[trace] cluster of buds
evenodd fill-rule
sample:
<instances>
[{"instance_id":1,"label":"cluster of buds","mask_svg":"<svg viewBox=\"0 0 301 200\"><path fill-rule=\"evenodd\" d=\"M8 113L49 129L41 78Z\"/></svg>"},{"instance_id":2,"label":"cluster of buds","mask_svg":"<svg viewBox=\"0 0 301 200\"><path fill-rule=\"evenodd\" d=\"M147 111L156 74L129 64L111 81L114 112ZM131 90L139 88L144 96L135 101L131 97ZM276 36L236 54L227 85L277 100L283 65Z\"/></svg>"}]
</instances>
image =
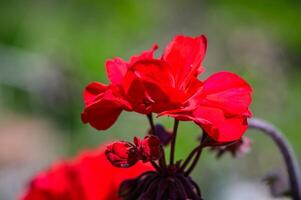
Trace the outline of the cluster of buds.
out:
<instances>
[{"instance_id":1,"label":"cluster of buds","mask_svg":"<svg viewBox=\"0 0 301 200\"><path fill-rule=\"evenodd\" d=\"M142 140L137 137L134 138L134 144L129 142L123 141L118 141L111 144L107 146L105 153L107 157L107 158L111 163L113 165L117 167L127 168L132 166L137 162L140 160L144 162L149 162L157 160L162 156L162 149L160 141L156 136L144 136L146 137Z\"/></svg>"}]
</instances>

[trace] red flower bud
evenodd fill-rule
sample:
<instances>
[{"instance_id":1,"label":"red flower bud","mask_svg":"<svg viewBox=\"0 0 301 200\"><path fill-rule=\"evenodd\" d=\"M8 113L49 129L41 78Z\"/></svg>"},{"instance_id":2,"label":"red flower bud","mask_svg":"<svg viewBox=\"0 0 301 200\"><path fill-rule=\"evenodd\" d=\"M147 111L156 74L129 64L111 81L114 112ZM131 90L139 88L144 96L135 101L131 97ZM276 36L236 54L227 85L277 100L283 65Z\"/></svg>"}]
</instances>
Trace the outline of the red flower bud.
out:
<instances>
[{"instance_id":1,"label":"red flower bud","mask_svg":"<svg viewBox=\"0 0 301 200\"><path fill-rule=\"evenodd\" d=\"M140 159L144 162L152 161L154 160L158 160L162 155L162 150L161 143L159 138L155 136L144 136L146 137L142 140L136 137L135 136L134 141L136 145L139 150Z\"/></svg>"},{"instance_id":2,"label":"red flower bud","mask_svg":"<svg viewBox=\"0 0 301 200\"><path fill-rule=\"evenodd\" d=\"M111 163L113 165L117 167L127 168L130 167L135 164L138 160L138 149L132 144L128 142L122 141L117 141L119 142L115 142L107 146L107 148L105 152L107 158Z\"/></svg>"}]
</instances>

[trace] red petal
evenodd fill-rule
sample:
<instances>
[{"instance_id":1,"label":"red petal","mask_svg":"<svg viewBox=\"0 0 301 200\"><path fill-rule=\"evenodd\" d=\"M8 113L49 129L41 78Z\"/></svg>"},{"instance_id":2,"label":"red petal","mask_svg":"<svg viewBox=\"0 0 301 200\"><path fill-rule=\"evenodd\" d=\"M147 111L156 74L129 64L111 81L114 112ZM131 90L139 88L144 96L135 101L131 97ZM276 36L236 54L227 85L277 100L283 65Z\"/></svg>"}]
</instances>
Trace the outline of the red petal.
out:
<instances>
[{"instance_id":1,"label":"red petal","mask_svg":"<svg viewBox=\"0 0 301 200\"><path fill-rule=\"evenodd\" d=\"M108 77L112 84L121 84L123 80L123 78L127 71L128 67L128 63L127 63L120 58L114 58L116 59L108 60L106 63L106 68Z\"/></svg>"},{"instance_id":2,"label":"red petal","mask_svg":"<svg viewBox=\"0 0 301 200\"><path fill-rule=\"evenodd\" d=\"M101 97L94 102L85 107L84 111L82 114L82 120L84 123L88 123L95 128L99 130L105 130L112 126L113 124L117 119L121 112L123 108L123 107L112 94L110 90L107 90Z\"/></svg>"},{"instance_id":3,"label":"red petal","mask_svg":"<svg viewBox=\"0 0 301 200\"><path fill-rule=\"evenodd\" d=\"M226 113L233 115L240 115L245 113L249 113L248 108L251 102L251 97L252 89L248 83L238 76L232 73L228 72L219 72L209 77L204 83L201 93L202 98L205 98L201 101L203 105L211 106L222 109Z\"/></svg>"},{"instance_id":4,"label":"red petal","mask_svg":"<svg viewBox=\"0 0 301 200\"><path fill-rule=\"evenodd\" d=\"M211 138L219 142L228 142L236 140L240 138L246 130L247 128L247 124L246 117L241 116L235 117L229 117L231 118L225 117L225 116L223 111L219 109L202 106L199 107L199 108L192 113L195 122L201 126Z\"/></svg>"},{"instance_id":5,"label":"red petal","mask_svg":"<svg viewBox=\"0 0 301 200\"><path fill-rule=\"evenodd\" d=\"M203 35L194 38L180 35L174 38L166 48L164 51L163 57L162 59L170 65L170 69L174 76L178 85L183 84L185 79L191 76L196 76L200 74L203 70L201 64L205 55L207 46L207 38Z\"/></svg>"},{"instance_id":6,"label":"red petal","mask_svg":"<svg viewBox=\"0 0 301 200\"><path fill-rule=\"evenodd\" d=\"M150 50L143 51L139 56L132 56L130 59L130 64L132 65L136 62L143 60L148 60L153 59L154 53L158 48L158 45L156 44L154 44Z\"/></svg>"},{"instance_id":7,"label":"red petal","mask_svg":"<svg viewBox=\"0 0 301 200\"><path fill-rule=\"evenodd\" d=\"M219 142L228 142L236 140L240 138L247 129L247 121L245 116L230 117L226 117L224 113L221 109L203 106L200 106L195 110L191 112L187 111L180 112L182 111L166 113L164 113L179 120L186 121L193 121L202 127L211 138Z\"/></svg>"},{"instance_id":8,"label":"red petal","mask_svg":"<svg viewBox=\"0 0 301 200\"><path fill-rule=\"evenodd\" d=\"M147 61L140 61L131 67L125 77L123 86L126 94L130 101L134 107L135 111L143 113L156 112L160 112L163 110L167 109L166 106L170 108L174 104L171 102L178 102L182 100L184 94L174 88L174 82L173 78L169 72L166 64L159 60L149 60Z\"/></svg>"},{"instance_id":9,"label":"red petal","mask_svg":"<svg viewBox=\"0 0 301 200\"><path fill-rule=\"evenodd\" d=\"M152 82L161 85L166 85L171 86L169 87L175 86L173 77L169 70L169 66L167 65L163 62L159 60L143 60L145 61L140 61L136 63L130 68L130 72L128 73L132 73L137 77L144 81Z\"/></svg>"},{"instance_id":10,"label":"red petal","mask_svg":"<svg viewBox=\"0 0 301 200\"><path fill-rule=\"evenodd\" d=\"M217 136L216 134L215 140L219 142L229 142L237 140L241 138L247 129L248 126L246 117L236 117L234 118L227 118L222 122L224 123L219 124L218 131L219 129Z\"/></svg>"},{"instance_id":11,"label":"red petal","mask_svg":"<svg viewBox=\"0 0 301 200\"><path fill-rule=\"evenodd\" d=\"M86 87L83 94L84 101L86 105L88 105L93 102L98 95L102 94L106 91L108 87L105 85L101 83L97 82L93 82L86 86Z\"/></svg>"},{"instance_id":12,"label":"red petal","mask_svg":"<svg viewBox=\"0 0 301 200\"><path fill-rule=\"evenodd\" d=\"M123 81L123 79L129 67L130 66L137 62L141 60L148 60L153 58L154 51L159 47L156 45L155 45L149 50L143 51L140 55L136 56L132 56L129 63L128 63L124 61L120 58L116 58L111 60L108 60L106 63L106 68L109 80L110 80L112 84L117 85L122 83Z\"/></svg>"}]
</instances>

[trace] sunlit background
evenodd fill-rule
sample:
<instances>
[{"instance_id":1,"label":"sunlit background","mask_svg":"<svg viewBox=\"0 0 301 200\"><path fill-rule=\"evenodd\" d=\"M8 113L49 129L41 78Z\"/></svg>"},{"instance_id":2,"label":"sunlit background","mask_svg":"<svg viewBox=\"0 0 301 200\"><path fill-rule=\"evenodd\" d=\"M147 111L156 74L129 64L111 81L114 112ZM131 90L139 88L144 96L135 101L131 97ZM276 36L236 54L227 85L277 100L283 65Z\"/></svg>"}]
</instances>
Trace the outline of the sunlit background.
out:
<instances>
[{"instance_id":1,"label":"sunlit background","mask_svg":"<svg viewBox=\"0 0 301 200\"><path fill-rule=\"evenodd\" d=\"M69 0L65 1L53 0L12 0L0 2L0 164L0 200L15 199L26 185L29 178L39 171L46 168L55 160L72 157L83 149L94 148L104 141L119 139L130 139L135 135L144 135L148 128L146 117L134 113L123 112L116 124L107 131L99 132L88 126L81 123L80 116L83 106L81 94L85 85L94 80L107 82L104 65L106 59L117 56L127 59L131 56L151 47L154 42L159 44L161 53L165 45L177 34L197 35L204 34L208 37L209 45L205 62L206 72L201 78L221 70L229 70L237 73L248 81L254 89L252 110L255 116L271 121L284 132L301 160L301 135L300 131L301 109L301 22L301 2L296 0L261 1L225 0L202 1L196 0L173 0L159 1L123 0L99 1ZM206 152L193 175L199 184L206 199L213 200L265 200L272 199L268 187L261 182L263 176L272 171L285 175L284 166L280 154L271 141L257 132L250 131L246 134L251 137L254 145L249 155L239 159L233 159L229 154L216 161L214 153ZM180 123L179 141L177 145L177 158L183 158L192 148L201 131L195 124L187 123ZM170 127L172 120L168 118L161 118L160 122Z\"/></svg>"}]
</instances>

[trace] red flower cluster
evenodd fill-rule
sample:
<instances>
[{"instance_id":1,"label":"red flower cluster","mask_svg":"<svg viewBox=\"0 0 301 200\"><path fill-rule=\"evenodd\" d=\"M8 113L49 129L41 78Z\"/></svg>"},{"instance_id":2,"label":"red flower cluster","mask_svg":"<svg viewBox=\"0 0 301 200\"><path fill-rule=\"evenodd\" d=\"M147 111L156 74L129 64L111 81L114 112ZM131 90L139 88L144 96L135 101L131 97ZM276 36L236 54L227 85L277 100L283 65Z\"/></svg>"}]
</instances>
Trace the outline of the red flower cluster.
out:
<instances>
[{"instance_id":1,"label":"red flower cluster","mask_svg":"<svg viewBox=\"0 0 301 200\"><path fill-rule=\"evenodd\" d=\"M162 153L160 141L156 136L147 136L142 140L138 139L140 138L135 137L134 140L135 145L131 143L123 141L118 141L111 144L107 146L107 148L105 152L108 160L115 166L118 167L127 168L134 165L134 164L140 160L144 161L142 162L147 162L157 160L161 157Z\"/></svg>"},{"instance_id":2,"label":"red flower cluster","mask_svg":"<svg viewBox=\"0 0 301 200\"><path fill-rule=\"evenodd\" d=\"M120 199L118 196L119 185L125 180L137 177L137 176L146 171L153 170L153 169L150 165L140 162L131 168L126 169L113 167L107 160L103 148L96 151L85 152L72 161L63 162L56 164L47 171L39 174L32 180L27 191L20 199L23 200L102 200L106 199L115 200Z\"/></svg>"},{"instance_id":3,"label":"red flower cluster","mask_svg":"<svg viewBox=\"0 0 301 200\"><path fill-rule=\"evenodd\" d=\"M220 72L212 75L204 81L198 80L198 76L205 70L201 65L205 55L207 46L207 41L206 37L202 35L194 38L180 35L175 37L165 49L163 55L158 59L153 56L154 52L157 48L156 45L150 50L144 52L138 56L133 56L128 63L119 58L107 61L106 64L107 73L111 83L108 85L96 82L89 84L84 91L85 108L82 114L82 119L84 123L89 123L98 130L104 130L112 126L118 117L122 110L133 111L144 114L158 113L158 116L167 115L183 121L190 120L201 126L210 137L219 142L227 142L236 140L240 138L247 128L247 119L251 114L248 108L251 102L251 96L252 90L248 83L238 76L229 72Z\"/></svg>"}]
</instances>

